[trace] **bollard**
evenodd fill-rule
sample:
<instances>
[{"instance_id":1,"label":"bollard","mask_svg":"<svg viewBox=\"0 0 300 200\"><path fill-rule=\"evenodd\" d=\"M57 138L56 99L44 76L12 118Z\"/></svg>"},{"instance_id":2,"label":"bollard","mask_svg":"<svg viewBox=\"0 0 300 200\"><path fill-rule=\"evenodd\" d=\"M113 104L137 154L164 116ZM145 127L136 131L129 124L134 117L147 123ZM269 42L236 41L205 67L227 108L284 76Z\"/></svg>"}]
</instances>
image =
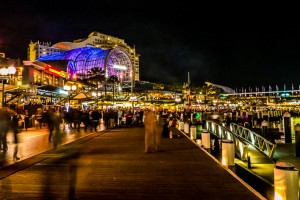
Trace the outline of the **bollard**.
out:
<instances>
[{"instance_id":1,"label":"bollard","mask_svg":"<svg viewBox=\"0 0 300 200\"><path fill-rule=\"evenodd\" d=\"M298 181L299 177L298 170L292 165L288 163L282 162L280 162L276 164L274 171L274 199L289 200L299 200L299 196L298 189L299 191L298 185Z\"/></svg>"},{"instance_id":2,"label":"bollard","mask_svg":"<svg viewBox=\"0 0 300 200\"><path fill-rule=\"evenodd\" d=\"M173 138L173 132L171 130L169 133L169 138Z\"/></svg>"},{"instance_id":3,"label":"bollard","mask_svg":"<svg viewBox=\"0 0 300 200\"><path fill-rule=\"evenodd\" d=\"M262 124L262 135L263 133L262 137L267 138L268 128L268 122L265 120L263 120L261 126Z\"/></svg>"},{"instance_id":4,"label":"bollard","mask_svg":"<svg viewBox=\"0 0 300 200\"><path fill-rule=\"evenodd\" d=\"M198 137L197 136L196 126L192 125L190 128L190 139L194 140Z\"/></svg>"},{"instance_id":5,"label":"bollard","mask_svg":"<svg viewBox=\"0 0 300 200\"><path fill-rule=\"evenodd\" d=\"M187 133L188 135L189 131L189 123L187 122L185 123L184 124L184 133Z\"/></svg>"},{"instance_id":6,"label":"bollard","mask_svg":"<svg viewBox=\"0 0 300 200\"><path fill-rule=\"evenodd\" d=\"M285 112L283 115L284 121L284 129L285 139L285 143L292 143L291 132L291 114L289 112Z\"/></svg>"},{"instance_id":7,"label":"bollard","mask_svg":"<svg viewBox=\"0 0 300 200\"><path fill-rule=\"evenodd\" d=\"M201 137L201 141L204 148L210 148L210 142L211 144L210 137L210 133L206 130L202 130Z\"/></svg>"},{"instance_id":8,"label":"bollard","mask_svg":"<svg viewBox=\"0 0 300 200\"><path fill-rule=\"evenodd\" d=\"M248 153L247 156L248 169L251 169L251 160L250 153Z\"/></svg>"},{"instance_id":9,"label":"bollard","mask_svg":"<svg viewBox=\"0 0 300 200\"><path fill-rule=\"evenodd\" d=\"M229 140L222 140L222 165L229 166L235 165L234 160L235 156L235 152L234 145L233 141Z\"/></svg>"},{"instance_id":10,"label":"bollard","mask_svg":"<svg viewBox=\"0 0 300 200\"><path fill-rule=\"evenodd\" d=\"M300 124L298 123L294 126L295 134L295 147L296 157L300 157Z\"/></svg>"},{"instance_id":11,"label":"bollard","mask_svg":"<svg viewBox=\"0 0 300 200\"><path fill-rule=\"evenodd\" d=\"M179 123L179 130L183 131L184 129L184 123L185 122L181 121Z\"/></svg>"},{"instance_id":12,"label":"bollard","mask_svg":"<svg viewBox=\"0 0 300 200\"><path fill-rule=\"evenodd\" d=\"M192 112L190 115L190 120L193 125L194 122L194 114Z\"/></svg>"}]
</instances>

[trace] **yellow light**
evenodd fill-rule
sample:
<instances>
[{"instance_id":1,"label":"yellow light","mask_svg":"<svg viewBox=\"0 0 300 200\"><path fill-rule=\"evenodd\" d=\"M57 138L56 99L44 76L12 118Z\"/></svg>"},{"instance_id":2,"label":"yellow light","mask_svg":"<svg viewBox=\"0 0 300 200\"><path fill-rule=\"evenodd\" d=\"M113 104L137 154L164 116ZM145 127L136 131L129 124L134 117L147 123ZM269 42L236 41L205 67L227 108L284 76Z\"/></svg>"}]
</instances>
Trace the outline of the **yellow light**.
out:
<instances>
[{"instance_id":1,"label":"yellow light","mask_svg":"<svg viewBox=\"0 0 300 200\"><path fill-rule=\"evenodd\" d=\"M51 68L50 67L49 71L57 74L60 75L60 71L55 70Z\"/></svg>"}]
</instances>

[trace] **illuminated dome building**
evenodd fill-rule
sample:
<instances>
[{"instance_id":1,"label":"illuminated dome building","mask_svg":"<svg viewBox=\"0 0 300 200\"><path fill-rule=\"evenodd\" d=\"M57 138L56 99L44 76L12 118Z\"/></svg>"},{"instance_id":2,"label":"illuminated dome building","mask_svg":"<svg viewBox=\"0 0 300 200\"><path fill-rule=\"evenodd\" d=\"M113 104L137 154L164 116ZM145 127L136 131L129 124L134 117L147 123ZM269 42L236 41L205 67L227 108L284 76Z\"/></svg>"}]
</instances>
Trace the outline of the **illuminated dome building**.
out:
<instances>
[{"instance_id":1,"label":"illuminated dome building","mask_svg":"<svg viewBox=\"0 0 300 200\"><path fill-rule=\"evenodd\" d=\"M87 75L88 71L91 71L92 68L97 67L105 71L105 76L109 77L113 75L117 76L119 81L122 83L130 83L132 80L132 69L133 67L129 55L123 49L118 47L105 49L98 48L92 47L84 47L71 50L53 54L41 57L36 60L41 61L67 61L67 72L71 75L71 79L76 80L77 74L83 75Z\"/></svg>"},{"instance_id":2,"label":"illuminated dome building","mask_svg":"<svg viewBox=\"0 0 300 200\"><path fill-rule=\"evenodd\" d=\"M123 39L121 39L107 35L102 34L98 32L93 32L86 38L76 40L72 42L60 42L51 46L51 43L31 42L28 48L28 60L32 61L36 60L43 61L63 60L68 61L67 66L67 70L73 77L77 74L85 74L93 67L99 67L105 71L106 76L116 75L119 78L120 82L139 81L139 55L135 53L135 49L126 44Z\"/></svg>"}]
</instances>

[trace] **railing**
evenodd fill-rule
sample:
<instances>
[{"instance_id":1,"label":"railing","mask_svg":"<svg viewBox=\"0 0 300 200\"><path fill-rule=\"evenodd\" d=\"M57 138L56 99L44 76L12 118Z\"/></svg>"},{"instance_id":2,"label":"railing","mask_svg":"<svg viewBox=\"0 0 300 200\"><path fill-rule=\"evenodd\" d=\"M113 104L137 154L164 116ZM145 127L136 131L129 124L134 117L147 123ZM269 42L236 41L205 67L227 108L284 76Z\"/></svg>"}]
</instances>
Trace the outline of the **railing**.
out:
<instances>
[{"instance_id":1,"label":"railing","mask_svg":"<svg viewBox=\"0 0 300 200\"><path fill-rule=\"evenodd\" d=\"M233 141L233 142L235 145L235 152L238 157L242 160L247 160L248 148L248 143L242 138L238 135L234 133L225 127L220 124L216 123L212 121L207 120L206 123L206 129L211 133L215 135L222 140L223 139L227 139Z\"/></svg>"},{"instance_id":2,"label":"railing","mask_svg":"<svg viewBox=\"0 0 300 200\"><path fill-rule=\"evenodd\" d=\"M239 137L244 139L261 152L268 156L270 158L272 158L274 154L276 148L276 144L273 143L251 130L240 125L233 123L232 124L231 122L230 127L231 132L239 136Z\"/></svg>"}]
</instances>

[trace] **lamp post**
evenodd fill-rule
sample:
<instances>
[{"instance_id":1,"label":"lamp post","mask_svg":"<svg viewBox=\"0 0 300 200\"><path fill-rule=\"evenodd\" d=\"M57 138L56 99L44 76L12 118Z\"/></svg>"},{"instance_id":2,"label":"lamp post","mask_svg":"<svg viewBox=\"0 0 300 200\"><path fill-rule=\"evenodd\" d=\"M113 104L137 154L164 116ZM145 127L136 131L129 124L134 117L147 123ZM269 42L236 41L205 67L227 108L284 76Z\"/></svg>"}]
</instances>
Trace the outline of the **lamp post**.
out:
<instances>
[{"instance_id":1,"label":"lamp post","mask_svg":"<svg viewBox=\"0 0 300 200\"><path fill-rule=\"evenodd\" d=\"M65 85L64 88L64 90L68 91L68 103L70 108L70 97L72 93L73 90L74 92L77 88L77 86L75 85Z\"/></svg>"},{"instance_id":2,"label":"lamp post","mask_svg":"<svg viewBox=\"0 0 300 200\"><path fill-rule=\"evenodd\" d=\"M1 103L3 103L0 105L4 106L4 93L5 95L4 88L4 79L9 79L12 77L10 76L16 73L16 68L12 66L11 66L7 68L1 68L0 71L0 75L2 79L2 99Z\"/></svg>"}]
</instances>

